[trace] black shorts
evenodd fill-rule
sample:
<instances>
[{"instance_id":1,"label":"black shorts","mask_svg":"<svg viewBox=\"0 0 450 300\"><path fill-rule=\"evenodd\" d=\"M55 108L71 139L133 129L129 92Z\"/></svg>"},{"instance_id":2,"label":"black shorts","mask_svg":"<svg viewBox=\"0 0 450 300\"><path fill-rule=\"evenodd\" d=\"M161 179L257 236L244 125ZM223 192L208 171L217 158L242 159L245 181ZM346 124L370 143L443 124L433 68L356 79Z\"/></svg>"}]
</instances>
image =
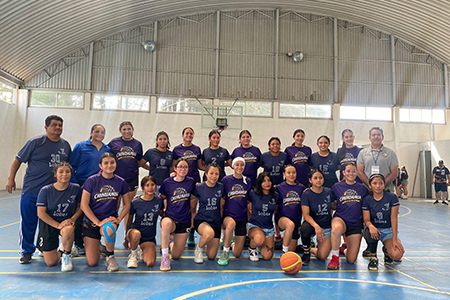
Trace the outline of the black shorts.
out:
<instances>
[{"instance_id":1,"label":"black shorts","mask_svg":"<svg viewBox=\"0 0 450 300\"><path fill-rule=\"evenodd\" d=\"M439 183L435 182L435 191L436 193L440 191L443 192L447 192L447 183Z\"/></svg>"},{"instance_id":2,"label":"black shorts","mask_svg":"<svg viewBox=\"0 0 450 300\"><path fill-rule=\"evenodd\" d=\"M215 227L211 226L211 224L206 221L202 220L194 219L194 228L198 233L198 227L203 223L207 223L214 231L214 238L219 239L220 239L221 233L221 226Z\"/></svg>"},{"instance_id":3,"label":"black shorts","mask_svg":"<svg viewBox=\"0 0 450 300\"><path fill-rule=\"evenodd\" d=\"M350 226L346 223L345 222L346 227L345 236L348 236L356 234L362 234L362 227L356 227Z\"/></svg>"},{"instance_id":4,"label":"black shorts","mask_svg":"<svg viewBox=\"0 0 450 300\"><path fill-rule=\"evenodd\" d=\"M183 223L181 223L174 221L176 226L175 230L172 232L175 234L190 233L191 229L191 222Z\"/></svg>"},{"instance_id":5,"label":"black shorts","mask_svg":"<svg viewBox=\"0 0 450 300\"><path fill-rule=\"evenodd\" d=\"M88 237L93 239L100 240L101 238L100 227L94 225L91 221L86 218L83 219L82 236L84 237Z\"/></svg>"},{"instance_id":6,"label":"black shorts","mask_svg":"<svg viewBox=\"0 0 450 300\"><path fill-rule=\"evenodd\" d=\"M289 218L287 219L291 220L293 222L294 222L294 230L292 234L292 239L294 240L298 240L300 237L301 219L297 222L295 222L292 220ZM278 224L279 220L281 217L275 217L275 223L279 226Z\"/></svg>"},{"instance_id":7,"label":"black shorts","mask_svg":"<svg viewBox=\"0 0 450 300\"><path fill-rule=\"evenodd\" d=\"M37 241L37 247L41 252L48 251L52 251L58 248L59 244L59 240L60 230L49 225L43 221L39 219L39 231Z\"/></svg>"},{"instance_id":8,"label":"black shorts","mask_svg":"<svg viewBox=\"0 0 450 300\"><path fill-rule=\"evenodd\" d=\"M143 236L139 229L131 227L127 232L126 235L127 237L128 232L132 229L134 229L140 232L141 233L141 237L139 243L139 245L145 242L153 242L156 246L156 238L154 237L152 238Z\"/></svg>"},{"instance_id":9,"label":"black shorts","mask_svg":"<svg viewBox=\"0 0 450 300\"><path fill-rule=\"evenodd\" d=\"M137 176L136 179L129 181L127 181L128 186L129 184L130 191L134 191L138 189L139 186L138 181L139 178Z\"/></svg>"}]
</instances>

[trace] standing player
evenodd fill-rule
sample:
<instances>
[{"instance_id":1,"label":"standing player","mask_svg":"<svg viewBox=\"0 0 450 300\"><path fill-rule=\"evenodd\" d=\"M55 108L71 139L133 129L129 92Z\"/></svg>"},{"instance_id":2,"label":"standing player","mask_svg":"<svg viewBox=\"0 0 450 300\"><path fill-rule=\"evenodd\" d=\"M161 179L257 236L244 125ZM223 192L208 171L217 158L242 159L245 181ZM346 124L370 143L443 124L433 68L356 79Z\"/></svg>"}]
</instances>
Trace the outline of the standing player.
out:
<instances>
[{"instance_id":1,"label":"standing player","mask_svg":"<svg viewBox=\"0 0 450 300\"><path fill-rule=\"evenodd\" d=\"M357 165L357 158L362 148L355 145L354 144L355 137L353 131L350 129L344 129L342 132L342 140L343 142L341 147L337 151L338 158L340 166L340 180L342 180L344 175L343 173L345 165L350 163L351 164ZM356 182L362 182L358 177Z\"/></svg>"},{"instance_id":2,"label":"standing player","mask_svg":"<svg viewBox=\"0 0 450 300\"><path fill-rule=\"evenodd\" d=\"M331 189L323 186L324 178L323 172L317 169L314 169L310 172L309 177L311 188L305 191L302 195L302 210L304 218L304 221L301 227L301 235L304 253L302 257L302 261L303 265L308 265L310 260L310 253L313 253L318 259L323 260L327 259L331 249L331 237L332 204L335 200L335 196ZM315 235L317 237L318 247L316 248L311 248L311 237Z\"/></svg>"},{"instance_id":3,"label":"standing player","mask_svg":"<svg viewBox=\"0 0 450 300\"><path fill-rule=\"evenodd\" d=\"M268 172L274 185L280 184L283 180L284 167L287 161L287 154L284 152L280 152L281 142L278 137L271 137L268 143L269 151L262 154L260 160L260 165L264 168L264 172Z\"/></svg>"},{"instance_id":4,"label":"standing player","mask_svg":"<svg viewBox=\"0 0 450 300\"><path fill-rule=\"evenodd\" d=\"M111 272L118 271L119 267L114 256L114 250L116 231L120 223L129 212L131 200L129 185L120 177L115 173L117 163L114 155L110 153L104 153L101 157L99 164L102 172L88 178L83 186L83 191L81 203L81 208L85 215L83 222L83 234L87 261L89 266L96 266L100 259L100 252L99 250L101 237L105 237L106 253L106 262L107 270ZM123 196L123 208L120 214L118 214L119 200Z\"/></svg>"},{"instance_id":5,"label":"standing player","mask_svg":"<svg viewBox=\"0 0 450 300\"><path fill-rule=\"evenodd\" d=\"M73 169L73 175L71 181L76 182L82 187L87 178L95 174L99 173L100 169L98 163L102 154L112 150L102 142L105 136L105 129L103 125L99 124L96 124L91 127L90 139L76 144L74 148L69 161ZM75 227L75 245L80 255L84 255L85 251L82 236L82 221L84 217L81 211L81 216L76 220Z\"/></svg>"},{"instance_id":6,"label":"standing player","mask_svg":"<svg viewBox=\"0 0 450 300\"><path fill-rule=\"evenodd\" d=\"M145 176L141 181L141 187L144 192L144 194L132 200L127 224L125 224L126 228L126 239L130 244L131 252L128 258L127 267L130 268L138 268L138 259L137 248L139 245L143 253L143 259L147 267L152 267L156 260L156 238L156 229L158 217L162 214L164 208L163 199L155 195L157 184L156 179L152 176Z\"/></svg>"},{"instance_id":7,"label":"standing player","mask_svg":"<svg viewBox=\"0 0 450 300\"><path fill-rule=\"evenodd\" d=\"M223 212L224 245L222 253L218 261L218 264L223 266L228 265L229 259L229 254L233 233L235 234L235 242L232 250L235 257L239 258L245 243L247 218L247 192L252 188L252 183L250 179L243 175L245 168L245 160L241 157L236 157L232 162L232 167L234 171L233 175L225 176L222 181L225 191L225 200L221 204L221 208Z\"/></svg>"},{"instance_id":8,"label":"standing player","mask_svg":"<svg viewBox=\"0 0 450 300\"><path fill-rule=\"evenodd\" d=\"M164 200L165 208L165 213L161 223L161 250L162 252L160 270L167 271L171 269L169 257L169 252L170 234L174 234L173 246L171 250L173 260L178 260L182 254L192 226L191 209L191 194L195 187L195 180L187 175L189 171L189 165L187 159L181 158L174 161L176 176L167 178L163 183L160 189L161 196Z\"/></svg>"},{"instance_id":9,"label":"standing player","mask_svg":"<svg viewBox=\"0 0 450 300\"><path fill-rule=\"evenodd\" d=\"M194 227L200 236L198 244L196 245L194 263L203 263L203 249L206 245L206 252L208 259L214 259L217 254L221 232L222 217L221 206L221 202L224 201L225 193L224 187L222 183L218 182L220 175L220 168L217 163L211 163L205 169L206 180L196 186L193 192L194 199L191 202L191 209L195 212L198 203L199 207L194 219Z\"/></svg>"},{"instance_id":10,"label":"standing player","mask_svg":"<svg viewBox=\"0 0 450 300\"><path fill-rule=\"evenodd\" d=\"M309 182L308 180L308 176L310 169L309 161L311 156L312 151L310 147L303 145L305 137L305 133L302 129L298 129L293 132L294 143L290 146L286 148L284 152L287 153L288 157L287 163L295 167L297 176L296 180L304 186L307 186Z\"/></svg>"},{"instance_id":11,"label":"standing player","mask_svg":"<svg viewBox=\"0 0 450 300\"><path fill-rule=\"evenodd\" d=\"M112 139L108 145L111 149L111 152L116 156L117 166L115 173L124 179L127 183L129 185L131 198L134 198L137 192L139 175L139 161L141 160L143 153L142 143L133 137L134 131L134 127L130 121L125 121L119 124L119 130L122 136Z\"/></svg>"},{"instance_id":12,"label":"standing player","mask_svg":"<svg viewBox=\"0 0 450 300\"><path fill-rule=\"evenodd\" d=\"M226 174L225 171L225 166L231 166L232 159L227 149L219 146L221 138L221 133L217 130L212 130L209 134L209 147L203 150L202 155L202 159L199 161L201 165L201 170L206 170L206 166L212 163L216 163L220 168L220 172L219 181L221 181ZM203 181L207 181L206 174L203 177Z\"/></svg>"},{"instance_id":13,"label":"standing player","mask_svg":"<svg viewBox=\"0 0 450 300\"><path fill-rule=\"evenodd\" d=\"M274 238L275 232L273 221L274 212L277 210L279 201L279 195L275 190L269 173L263 172L258 175L257 182L254 190L249 190L248 205L248 210L251 217L247 225L247 229L250 240L250 244L248 249L249 253L249 257L251 261L258 261L259 259L258 254L259 250L264 260L269 260L273 257L275 244Z\"/></svg>"},{"instance_id":14,"label":"standing player","mask_svg":"<svg viewBox=\"0 0 450 300\"><path fill-rule=\"evenodd\" d=\"M21 256L19 260L20 264L26 264L32 262L32 256L35 251L34 239L38 221L36 202L40 189L44 186L53 183L54 179L52 171L57 163L68 161L71 154L71 148L68 142L61 138L63 127L63 119L55 115L50 115L45 120L45 126L46 134L30 139L20 151L14 159L11 166L6 188L7 192L11 193L16 188L15 177L22 163L28 163L23 185L20 203L21 222L19 236L19 245L21 249Z\"/></svg>"},{"instance_id":15,"label":"standing player","mask_svg":"<svg viewBox=\"0 0 450 300\"><path fill-rule=\"evenodd\" d=\"M321 170L324 176L324 186L330 188L338 181L336 173L338 166L338 161L337 154L329 150L330 140L327 136L323 135L317 139L317 144L319 148L319 151L311 155L310 163L313 168Z\"/></svg>"},{"instance_id":16,"label":"standing player","mask_svg":"<svg viewBox=\"0 0 450 300\"><path fill-rule=\"evenodd\" d=\"M398 223L399 201L397 197L394 193L384 192L384 177L380 174L375 174L370 177L369 182L371 190L371 194L364 197L362 204L364 222L366 226L364 233L365 238L368 243L371 258L368 266L369 270L378 270L377 247L378 241L381 240L383 244L383 251L385 264L391 264L395 260L400 260L405 252L403 247L398 237Z\"/></svg>"},{"instance_id":17,"label":"standing player","mask_svg":"<svg viewBox=\"0 0 450 300\"><path fill-rule=\"evenodd\" d=\"M295 167L291 165L286 165L284 172L284 176L286 181L276 186L276 190L280 197L279 208L275 217L275 222L284 233L283 239L282 250L283 253L290 251L295 251L297 246L298 240L300 237L300 230L302 214L301 209L301 198L302 194L305 189L304 185L296 181L297 176Z\"/></svg>"},{"instance_id":18,"label":"standing player","mask_svg":"<svg viewBox=\"0 0 450 300\"><path fill-rule=\"evenodd\" d=\"M235 148L231 154L232 158L240 157L244 158L245 162L245 169L243 175L247 177L251 180L252 184L256 184L257 171L259 167L259 161L261 156L261 152L259 148L251 144L251 137L252 139L251 133L247 130L242 130L239 135L239 139L240 147Z\"/></svg>"},{"instance_id":19,"label":"standing player","mask_svg":"<svg viewBox=\"0 0 450 300\"><path fill-rule=\"evenodd\" d=\"M332 220L331 242L332 250L332 258L327 268L335 270L339 268L339 253L345 256L348 263L354 263L357 257L361 242L363 225L361 205L362 198L368 194L367 188L362 184L356 182L357 171L355 166L351 164L346 164L344 171L344 181L335 184L332 188L332 190L336 196L337 202L336 212ZM339 247L343 233L346 237L347 245Z\"/></svg>"},{"instance_id":20,"label":"standing player","mask_svg":"<svg viewBox=\"0 0 450 300\"><path fill-rule=\"evenodd\" d=\"M143 157L139 162L139 166L144 168L149 169L149 175L154 177L157 182L157 188L154 194L159 195L159 189L165 179L169 178L171 170L173 155L172 151L169 151L170 147L170 143L168 135L165 131L159 131L156 137L156 148L150 149L146 151ZM147 161L150 164L147 167Z\"/></svg>"},{"instance_id":21,"label":"standing player","mask_svg":"<svg viewBox=\"0 0 450 300\"><path fill-rule=\"evenodd\" d=\"M434 204L438 204L439 202L439 192L441 192L441 196L442 204L447 205L449 204L445 201L447 192L447 187L450 181L450 173L447 167L444 166L444 161L440 159L438 166L434 167L432 172L433 176L433 182L435 187L435 191L436 199L434 203Z\"/></svg>"},{"instance_id":22,"label":"standing player","mask_svg":"<svg viewBox=\"0 0 450 300\"><path fill-rule=\"evenodd\" d=\"M69 182L72 174L72 167L66 162L62 162L57 164L54 168L53 172L56 179L56 183L45 186L39 191L37 202L37 213L40 220L39 224L38 247L42 252L47 266L54 266L59 260L61 255L57 250L59 243L59 234L62 238L62 248L61 272L68 272L72 270L72 249L74 238L74 224L81 214L80 206L81 196L81 189L79 185Z\"/></svg>"}]
</instances>

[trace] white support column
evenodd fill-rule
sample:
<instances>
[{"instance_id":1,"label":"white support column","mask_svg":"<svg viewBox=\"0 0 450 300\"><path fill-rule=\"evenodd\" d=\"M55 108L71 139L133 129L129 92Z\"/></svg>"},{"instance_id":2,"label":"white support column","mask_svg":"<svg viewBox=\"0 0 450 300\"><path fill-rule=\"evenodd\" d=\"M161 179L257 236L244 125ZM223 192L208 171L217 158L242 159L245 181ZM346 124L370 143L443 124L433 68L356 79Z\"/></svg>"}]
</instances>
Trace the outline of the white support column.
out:
<instances>
[{"instance_id":1,"label":"white support column","mask_svg":"<svg viewBox=\"0 0 450 300\"><path fill-rule=\"evenodd\" d=\"M216 11L216 34L215 55L215 87L214 91L215 98L219 98L219 76L220 56L220 11Z\"/></svg>"},{"instance_id":2,"label":"white support column","mask_svg":"<svg viewBox=\"0 0 450 300\"><path fill-rule=\"evenodd\" d=\"M443 64L443 72L444 90L444 100L446 110L448 107L449 109L449 95L448 78L448 66L445 64Z\"/></svg>"},{"instance_id":3,"label":"white support column","mask_svg":"<svg viewBox=\"0 0 450 300\"><path fill-rule=\"evenodd\" d=\"M275 27L274 56L274 92L273 96L276 101L278 98L278 76L279 72L278 67L279 69L279 22L280 10L276 8Z\"/></svg>"},{"instance_id":4,"label":"white support column","mask_svg":"<svg viewBox=\"0 0 450 300\"><path fill-rule=\"evenodd\" d=\"M154 34L153 41L156 45L156 47L152 54L152 71L151 92L152 94L156 94L156 82L157 62L157 54L158 50L157 37L158 25L158 21L155 21L154 24Z\"/></svg>"},{"instance_id":5,"label":"white support column","mask_svg":"<svg viewBox=\"0 0 450 300\"><path fill-rule=\"evenodd\" d=\"M338 103L334 103L332 106L332 113L334 129L333 142L332 149L336 149L340 147L342 143L341 140L341 131L339 127L340 121L340 106L342 106Z\"/></svg>"},{"instance_id":6,"label":"white support column","mask_svg":"<svg viewBox=\"0 0 450 300\"><path fill-rule=\"evenodd\" d=\"M338 75L339 77L338 70L338 22L337 18L333 18L333 68L334 88L333 100L335 104L336 103L338 102Z\"/></svg>"},{"instance_id":7,"label":"white support column","mask_svg":"<svg viewBox=\"0 0 450 300\"><path fill-rule=\"evenodd\" d=\"M393 116L394 134L393 138L394 144L394 151L398 151L400 144L400 136L399 107L396 98L396 65L395 59L396 61L395 54L395 37L392 35L390 35L390 48L391 70L391 83L392 87L391 92L391 99L393 107Z\"/></svg>"},{"instance_id":8,"label":"white support column","mask_svg":"<svg viewBox=\"0 0 450 300\"><path fill-rule=\"evenodd\" d=\"M91 91L92 89L92 83L93 65L93 58L94 46L94 42L91 42L90 44L89 53L88 70L86 82L85 84L86 90Z\"/></svg>"}]
</instances>

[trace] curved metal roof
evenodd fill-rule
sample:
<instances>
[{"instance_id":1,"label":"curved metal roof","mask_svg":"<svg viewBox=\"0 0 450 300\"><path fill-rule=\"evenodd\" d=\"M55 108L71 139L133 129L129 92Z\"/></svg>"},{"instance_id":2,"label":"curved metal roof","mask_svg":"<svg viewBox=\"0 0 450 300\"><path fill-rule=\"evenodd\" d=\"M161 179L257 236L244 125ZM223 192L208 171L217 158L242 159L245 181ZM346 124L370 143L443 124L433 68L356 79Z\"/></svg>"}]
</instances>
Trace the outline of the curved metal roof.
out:
<instances>
[{"instance_id":1,"label":"curved metal roof","mask_svg":"<svg viewBox=\"0 0 450 300\"><path fill-rule=\"evenodd\" d=\"M446 63L450 63L450 1L418 0L414 1L398 0L381 1L353 0L235 0L228 1L218 0L109 0L78 0L74 1L54 0L0 0L0 69L23 80L26 80L52 63L68 55L89 43L119 31L145 23L165 18L218 10L267 9L279 8L325 16L329 16L359 24L391 34Z\"/></svg>"}]
</instances>

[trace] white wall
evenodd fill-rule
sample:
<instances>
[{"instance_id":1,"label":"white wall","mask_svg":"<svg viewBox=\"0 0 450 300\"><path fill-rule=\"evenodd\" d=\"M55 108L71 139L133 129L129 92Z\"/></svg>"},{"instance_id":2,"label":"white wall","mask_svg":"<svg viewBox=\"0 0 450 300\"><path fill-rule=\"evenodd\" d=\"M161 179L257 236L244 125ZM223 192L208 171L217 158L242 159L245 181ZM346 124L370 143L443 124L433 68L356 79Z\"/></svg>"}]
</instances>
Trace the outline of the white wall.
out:
<instances>
[{"instance_id":1,"label":"white wall","mask_svg":"<svg viewBox=\"0 0 450 300\"><path fill-rule=\"evenodd\" d=\"M140 112L108 111L90 110L89 93L85 96L85 109L72 109L27 107L28 92L21 91L17 105L12 105L0 102L2 128L4 132L4 143L7 144L4 158L0 163L0 173L5 183L9 172L10 164L16 153L24 144L31 137L45 133L44 126L44 119L51 114L60 115L64 120L64 128L63 137L70 142L72 148L76 143L88 139L90 128L94 123L102 123L107 129L105 143L109 142L113 137L119 136L118 124L125 120L131 120L135 128L135 137L143 143L144 151L155 146L155 139L157 132L164 130L169 133L172 147L182 142L181 131L184 127L189 126L193 127L195 131L194 143L198 145L203 149L209 145L207 137L210 129L201 129L201 115L168 114L156 113L156 98L152 97L150 113ZM385 145L393 149L397 148L400 165L406 165L410 175L411 189L415 170L418 152L432 147L425 142L431 141L434 135L436 139L448 139L433 143L440 158L448 161L450 166L450 152L447 159L446 149L450 147L450 133L447 125L434 126L423 124L397 124L390 122L346 121L339 121L339 105L333 105L333 120L278 118L278 107L274 103L273 118L243 117L243 128L250 130L253 136L253 144L259 147L263 152L267 151L267 143L270 137L277 136L282 140L282 150L293 142L292 134L295 129L300 128L306 132L305 144L317 152L316 140L319 135L326 134L332 139L331 149L335 150L341 145L340 134L344 128L351 128L356 135L355 144L362 146L369 145L368 132L371 127L376 126L383 128L385 136ZM239 130L225 130L222 134L222 140L221 145L231 151L239 145L238 140ZM25 169L23 165L17 177L17 183L20 187ZM415 195L419 194L417 185ZM142 169L141 175L147 173ZM4 190L4 183L0 187ZM435 161L440 160L436 156Z\"/></svg>"}]
</instances>

